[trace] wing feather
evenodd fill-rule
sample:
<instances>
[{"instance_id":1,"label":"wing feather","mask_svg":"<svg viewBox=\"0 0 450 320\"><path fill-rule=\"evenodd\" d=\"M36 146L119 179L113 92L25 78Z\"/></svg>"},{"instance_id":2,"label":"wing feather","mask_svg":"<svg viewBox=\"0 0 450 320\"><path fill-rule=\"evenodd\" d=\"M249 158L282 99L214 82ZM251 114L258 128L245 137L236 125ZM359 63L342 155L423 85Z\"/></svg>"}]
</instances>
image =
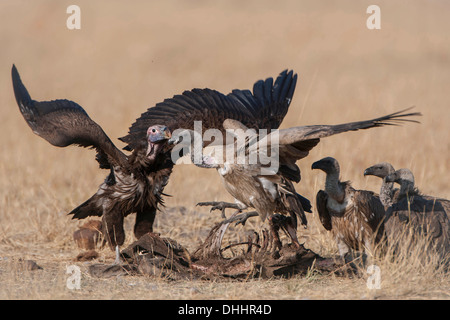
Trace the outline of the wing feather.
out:
<instances>
[{"instance_id":1,"label":"wing feather","mask_svg":"<svg viewBox=\"0 0 450 320\"><path fill-rule=\"evenodd\" d=\"M316 205L320 220L322 224L326 230L330 231L332 228L331 216L327 208L327 202L328 196L326 192L322 190L319 190L316 197Z\"/></svg>"},{"instance_id":2,"label":"wing feather","mask_svg":"<svg viewBox=\"0 0 450 320\"><path fill-rule=\"evenodd\" d=\"M280 151L280 159L285 158L286 162L291 163L307 156L310 150L316 146L322 138L350 131L354 131L389 125L398 125L405 122L410 122L419 123L418 121L406 118L414 116L421 116L420 112L409 113L405 113L410 108L381 117L364 121L353 122L336 125L319 125L301 126L278 130L276 132L272 132L268 135L260 140L259 143L264 146L278 143ZM273 134L278 134L278 139L273 138ZM298 149L297 155L293 150ZM295 148L287 148L284 146L290 146Z\"/></svg>"},{"instance_id":3,"label":"wing feather","mask_svg":"<svg viewBox=\"0 0 450 320\"><path fill-rule=\"evenodd\" d=\"M22 82L16 67L13 64L12 71L12 80L16 100L20 110L24 118L34 133L46 140L54 146L63 147L71 145L78 145L84 147L94 147L97 151L97 158L102 168L109 168L111 163L123 165L127 164L127 156L118 150L99 125L91 119L83 108L75 102L68 100L36 101L31 98L26 88Z\"/></svg>"},{"instance_id":4,"label":"wing feather","mask_svg":"<svg viewBox=\"0 0 450 320\"><path fill-rule=\"evenodd\" d=\"M354 131L390 125L399 125L405 122L410 122L419 123L417 120L407 119L404 118L415 116L421 116L421 113L417 112L411 113L404 113L412 108L410 108L374 119L362 121L352 122L336 125L320 125L302 126L279 130L279 144L292 144L307 140L318 139L350 131Z\"/></svg>"},{"instance_id":5,"label":"wing feather","mask_svg":"<svg viewBox=\"0 0 450 320\"><path fill-rule=\"evenodd\" d=\"M253 85L253 94L248 90L233 90L230 94L226 95L211 89L193 89L157 104L141 115L130 127L128 135L119 139L128 144L126 150L133 150L139 145L139 141L144 139L148 126L158 124L165 124L173 131L180 128L194 130L194 121L202 121L203 130L214 128L226 133L222 123L227 119L237 120L251 129L273 129L278 128L287 112L295 90L297 75L290 71L282 71L274 83L272 78L258 81Z\"/></svg>"},{"instance_id":6,"label":"wing feather","mask_svg":"<svg viewBox=\"0 0 450 320\"><path fill-rule=\"evenodd\" d=\"M354 198L355 204L358 208L360 213L364 215L365 219L371 227L372 231L376 231L380 226L384 219L385 213L384 207L379 198L375 196L374 192L363 190L354 191L356 192Z\"/></svg>"}]
</instances>

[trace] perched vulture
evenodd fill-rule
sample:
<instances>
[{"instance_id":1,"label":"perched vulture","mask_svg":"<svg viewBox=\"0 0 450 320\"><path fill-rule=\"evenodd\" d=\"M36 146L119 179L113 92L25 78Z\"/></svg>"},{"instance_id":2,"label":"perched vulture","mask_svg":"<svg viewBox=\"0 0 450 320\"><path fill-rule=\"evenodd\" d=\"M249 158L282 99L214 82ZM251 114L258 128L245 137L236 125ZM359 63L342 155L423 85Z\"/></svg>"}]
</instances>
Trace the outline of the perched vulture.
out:
<instances>
[{"instance_id":1,"label":"perched vulture","mask_svg":"<svg viewBox=\"0 0 450 320\"><path fill-rule=\"evenodd\" d=\"M382 162L374 165L368 168L364 172L364 176L370 175L378 177L382 179L382 183L379 196L382 203L386 211L390 207L395 200L398 195L398 189L394 189L394 182L386 182L386 177L390 174L395 172L394 168L391 164L386 162Z\"/></svg>"},{"instance_id":2,"label":"perched vulture","mask_svg":"<svg viewBox=\"0 0 450 320\"><path fill-rule=\"evenodd\" d=\"M400 184L400 191L397 199L386 212L386 220L385 224L387 233L390 238L394 238L401 233L403 227L408 224L419 234L429 236L431 240L431 244L435 246L438 251L445 256L450 253L450 223L449 219L450 205L450 201L421 194L415 186L414 175L409 169L400 169L386 177L386 182L394 182Z\"/></svg>"},{"instance_id":3,"label":"perched vulture","mask_svg":"<svg viewBox=\"0 0 450 320\"><path fill-rule=\"evenodd\" d=\"M222 126L237 135L236 141L245 141L245 144L226 144L221 152L219 147L213 151L214 155L203 155L193 162L198 166L208 168L216 168L223 181L225 188L235 199L236 204L219 202L208 202L204 203L220 209L227 207L234 208L239 211L249 208L254 208L262 220L268 217L277 247L281 245L277 232L279 227L283 228L292 240L295 246L300 246L296 235L297 217L301 218L301 223L306 226L307 222L304 211L310 209L309 201L298 194L293 186L293 182L299 182L301 177L296 161L307 156L310 150L316 146L322 138L345 132L396 124L406 121L411 122L418 122L404 117L421 115L418 113L405 113L402 111L371 120L334 125L316 125L295 127L273 131L269 134L260 137L256 132L250 132L246 126L238 121L227 119ZM237 159L243 151L246 155L245 159L260 159L268 153L274 154L278 162L264 163L260 161L240 163ZM180 143L178 136L174 135L169 142ZM273 214L288 214L289 218L285 219ZM243 221L255 213L243 214ZM195 154L197 152L195 143L191 147ZM385 214L380 202L381 214ZM190 137L196 134L190 130ZM378 227L378 220L374 228ZM362 198L368 193L363 193ZM230 148L234 152L229 152Z\"/></svg>"},{"instance_id":4,"label":"perched vulture","mask_svg":"<svg viewBox=\"0 0 450 320\"><path fill-rule=\"evenodd\" d=\"M338 161L331 157L326 157L312 164L312 169L320 169L326 173L325 190L320 190L317 195L316 200L317 210L321 221L325 229L332 232L337 244L340 256L344 258L347 253L350 253L350 249L357 250L365 249L373 253L374 246L380 242L384 235L384 228L383 221L385 214L384 208L378 197L371 191L360 190L356 190L351 186L350 181L340 182L340 167Z\"/></svg>"},{"instance_id":5,"label":"perched vulture","mask_svg":"<svg viewBox=\"0 0 450 320\"><path fill-rule=\"evenodd\" d=\"M128 155L119 150L96 122L91 119L83 108L75 102L67 100L37 101L32 99L22 82L14 64L12 70L12 80L16 101L23 116L33 132L57 147L65 147L72 144L95 149L97 153L96 159L102 169L109 169L109 173L94 195L69 213L76 219L83 219L89 216L102 216L103 233L112 249L116 251L116 262L119 262L119 246L123 244L125 237L123 226L123 218L132 213L136 213L134 232L136 239L153 230L153 224L158 205L163 205L163 191L166 186L174 164L171 159L171 147L167 143L172 131L180 127L193 129L194 121L201 121L202 129L214 128L224 132L223 121L227 119L236 119L252 129L274 129L278 127L286 114L296 86L297 75L283 70L274 83L272 78L258 81L254 84L253 93L248 90L234 90L227 95L211 89L194 89L157 104L141 115L131 127L127 136L120 139L128 144L125 149L132 152Z\"/></svg>"}]
</instances>

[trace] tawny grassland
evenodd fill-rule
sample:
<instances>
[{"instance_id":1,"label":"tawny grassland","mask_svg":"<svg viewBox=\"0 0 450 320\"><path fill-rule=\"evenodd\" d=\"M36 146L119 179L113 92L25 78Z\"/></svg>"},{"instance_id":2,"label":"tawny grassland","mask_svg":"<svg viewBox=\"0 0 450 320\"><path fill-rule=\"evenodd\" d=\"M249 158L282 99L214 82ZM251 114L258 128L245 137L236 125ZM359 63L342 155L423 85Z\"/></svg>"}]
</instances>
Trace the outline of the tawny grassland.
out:
<instances>
[{"instance_id":1,"label":"tawny grassland","mask_svg":"<svg viewBox=\"0 0 450 320\"><path fill-rule=\"evenodd\" d=\"M131 1L76 1L81 9L81 30L67 30L66 25L68 2L2 0L0 4L0 106L0 278L0 298L5 299L136 299L333 299L450 298L450 277L443 270L441 260L420 250L404 250L397 260L380 259L381 289L371 290L366 287L367 275L350 278L315 274L286 280L212 281L167 281L163 278L131 277L96 279L86 274L86 264L73 262L78 250L71 236L80 224L65 214L97 191L107 172L99 170L92 151L75 147L57 148L33 134L20 114L14 99L10 75L11 65L15 63L32 97L38 100L65 98L79 102L120 148L125 145L116 139L126 134L129 126L145 109L186 89L208 87L226 93L235 88L250 88L256 80L276 75L288 67L299 74L297 90L282 127L315 124L333 124L372 118L413 106L422 113L421 123L349 133L323 139L307 158L297 163L302 171L302 180L295 188L314 203L317 191L323 186L325 174L310 170L312 162L326 156L333 156L341 162L342 178L353 182L355 188L379 191L380 179L362 176L364 169L377 162L389 161L397 168L408 167L414 172L417 184L423 193L449 198L450 142L449 134L450 78L449 3L445 1L376 1L381 9L381 30L367 30L366 25L368 1L217 1ZM196 202L210 200L232 200L223 188L215 171L184 165L175 168L165 192L174 196L165 199L167 207L185 206L187 211L174 210L158 214L155 231L178 241L192 251L221 216L195 206ZM299 236L305 246L324 256L336 255L337 250L333 240L322 227L315 211L308 216L308 230L299 229ZM66 266L78 264L83 272L80 291L66 288ZM255 219L228 232L229 240L244 237L246 230L266 227L261 221ZM26 271L20 267L19 258L35 260L44 270ZM126 219L127 245L134 240L132 229L134 215ZM113 253L107 248L100 251L100 262L112 262Z\"/></svg>"}]
</instances>

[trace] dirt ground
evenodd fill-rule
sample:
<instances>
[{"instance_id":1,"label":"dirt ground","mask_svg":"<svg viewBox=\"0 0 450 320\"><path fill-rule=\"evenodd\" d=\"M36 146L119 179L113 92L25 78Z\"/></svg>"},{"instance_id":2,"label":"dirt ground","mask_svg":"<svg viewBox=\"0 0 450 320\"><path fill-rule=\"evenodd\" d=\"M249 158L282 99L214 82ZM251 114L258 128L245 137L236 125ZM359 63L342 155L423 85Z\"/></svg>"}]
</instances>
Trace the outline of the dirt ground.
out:
<instances>
[{"instance_id":1,"label":"dirt ground","mask_svg":"<svg viewBox=\"0 0 450 320\"><path fill-rule=\"evenodd\" d=\"M445 1L376 1L381 9L381 30L369 30L366 25L368 1L163 1L76 1L81 10L81 30L69 30L66 24L68 2L2 0L0 4L0 106L0 140L3 150L0 154L0 299L450 299L450 276L442 267L442 261L421 251L404 251L397 261L377 261L381 271L381 287L373 290L367 285L371 274L363 271L361 277L342 277L313 273L288 279L250 279L243 281L168 280L164 277L122 276L105 279L92 277L86 270L91 262L74 262L79 250L71 237L82 222L72 220L66 214L93 194L106 175L96 164L94 151L75 147L57 148L32 133L17 108L11 84L11 65L16 65L32 97L38 100L65 98L78 102L120 148L125 145L116 139L125 135L132 122L149 107L184 90L207 87L226 93L235 88L250 89L256 80L276 76L284 69L293 69L299 76L296 92L282 127L315 124L334 124L372 118L413 106L422 113L421 123L349 133L323 139L299 164L303 179L295 188L314 204L317 191L324 186L324 174L310 170L312 162L330 155L340 161L342 179L351 180L355 188L379 191L380 179L363 176L364 169L381 161L391 162L396 168L409 168L414 172L417 186L425 194L449 199L450 139L448 124L450 120L448 84L450 80L449 2ZM187 165L175 167L165 192L167 209L157 215L155 231L180 243L192 251L204 240L212 226L221 219L219 214L194 206L199 201L232 200L223 187L216 172ZM337 247L318 219L317 211L308 215L308 229L299 228L298 235L306 247L323 256L337 255ZM268 226L254 218L245 225L229 229L226 241L245 239L247 232ZM81 273L80 289L68 288L71 265L79 266ZM126 246L135 240L132 231L134 215L125 220ZM111 263L115 255L106 248L99 251L98 263ZM34 260L42 269L30 270L24 260Z\"/></svg>"}]
</instances>

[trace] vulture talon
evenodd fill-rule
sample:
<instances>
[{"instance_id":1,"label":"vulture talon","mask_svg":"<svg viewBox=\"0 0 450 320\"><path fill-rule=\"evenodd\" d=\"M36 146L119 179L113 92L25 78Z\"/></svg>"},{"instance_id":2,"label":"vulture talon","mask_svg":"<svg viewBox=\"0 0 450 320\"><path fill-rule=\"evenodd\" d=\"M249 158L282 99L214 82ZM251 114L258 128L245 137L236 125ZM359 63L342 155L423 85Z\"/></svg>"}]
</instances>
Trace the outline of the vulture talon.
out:
<instances>
[{"instance_id":1,"label":"vulture talon","mask_svg":"<svg viewBox=\"0 0 450 320\"><path fill-rule=\"evenodd\" d=\"M239 225L240 224L244 225L248 218L260 215L257 213L259 212L253 211L252 212L248 212L233 216L223 221L222 220L222 224L226 224L228 223L235 222L236 220L235 226ZM235 213L239 213L241 211L239 210Z\"/></svg>"},{"instance_id":2,"label":"vulture talon","mask_svg":"<svg viewBox=\"0 0 450 320\"><path fill-rule=\"evenodd\" d=\"M250 212L247 212L240 215L235 218L239 218L236 220L235 226L242 224L244 226L247 220L251 217L257 216L259 215L258 212L254 211Z\"/></svg>"},{"instance_id":3,"label":"vulture talon","mask_svg":"<svg viewBox=\"0 0 450 320\"><path fill-rule=\"evenodd\" d=\"M113 264L114 265L120 265L122 263L122 259L121 257L119 245L116 245L115 248L115 260Z\"/></svg>"},{"instance_id":4,"label":"vulture talon","mask_svg":"<svg viewBox=\"0 0 450 320\"><path fill-rule=\"evenodd\" d=\"M212 212L216 210L221 210L221 216L223 219L227 219L225 213L226 209L228 208L240 210L240 209L237 204L224 202L225 201L216 201L218 202L213 201L211 202L201 202L197 203L197 206L212 206L210 210L210 212Z\"/></svg>"},{"instance_id":5,"label":"vulture talon","mask_svg":"<svg viewBox=\"0 0 450 320\"><path fill-rule=\"evenodd\" d=\"M221 217L224 219L226 219L225 208L223 208L219 206L214 206L210 208L210 213L211 213L216 210L220 210L221 212Z\"/></svg>"}]
</instances>

